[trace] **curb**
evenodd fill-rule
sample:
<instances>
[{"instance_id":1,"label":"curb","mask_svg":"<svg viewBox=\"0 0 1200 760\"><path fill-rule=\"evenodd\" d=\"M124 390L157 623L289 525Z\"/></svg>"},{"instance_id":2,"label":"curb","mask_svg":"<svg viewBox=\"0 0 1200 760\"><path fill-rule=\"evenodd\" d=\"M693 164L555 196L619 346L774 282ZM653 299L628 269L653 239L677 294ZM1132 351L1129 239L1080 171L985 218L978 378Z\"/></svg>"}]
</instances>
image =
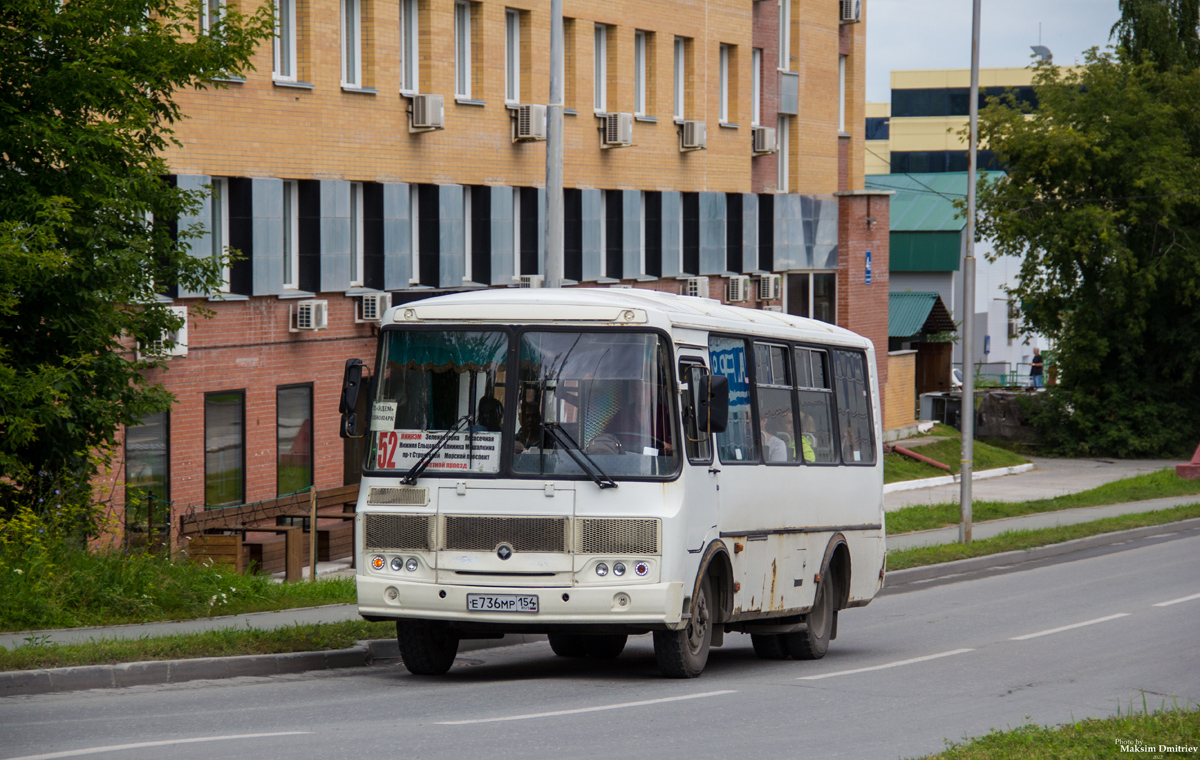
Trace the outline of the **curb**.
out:
<instances>
[{"instance_id":1,"label":"curb","mask_svg":"<svg viewBox=\"0 0 1200 760\"><path fill-rule=\"evenodd\" d=\"M400 656L396 639L360 641L353 647L339 650L139 662L0 672L0 697L47 694L81 690L169 684L250 676L269 676L368 666L376 661L397 660ZM502 639L468 640L461 642L459 653L543 641L546 636L515 634Z\"/></svg>"},{"instance_id":2,"label":"curb","mask_svg":"<svg viewBox=\"0 0 1200 760\"><path fill-rule=\"evenodd\" d=\"M886 572L884 588L889 589L949 576L959 575L1002 566L1028 563L1084 550L1147 537L1163 533L1200 530L1200 517L1186 520L1097 535L1025 550L1020 550L942 563L922 567Z\"/></svg>"},{"instance_id":3,"label":"curb","mask_svg":"<svg viewBox=\"0 0 1200 760\"><path fill-rule=\"evenodd\" d=\"M952 484L960 482L960 478L957 474L932 478L897 482L883 485L884 494L901 491L905 491ZM1021 465L991 469L972 473L972 482L987 479L1026 472L1035 469L1033 462Z\"/></svg>"}]
</instances>

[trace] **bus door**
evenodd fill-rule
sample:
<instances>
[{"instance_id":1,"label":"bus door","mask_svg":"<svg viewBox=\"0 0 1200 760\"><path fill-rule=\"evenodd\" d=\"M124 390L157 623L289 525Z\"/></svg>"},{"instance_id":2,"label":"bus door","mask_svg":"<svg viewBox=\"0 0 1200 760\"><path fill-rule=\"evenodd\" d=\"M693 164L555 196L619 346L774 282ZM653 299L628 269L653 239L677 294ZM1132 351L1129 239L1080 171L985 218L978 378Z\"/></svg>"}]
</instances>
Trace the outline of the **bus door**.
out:
<instances>
[{"instance_id":1,"label":"bus door","mask_svg":"<svg viewBox=\"0 0 1200 760\"><path fill-rule=\"evenodd\" d=\"M681 353L679 368L682 394L684 445L686 460L682 477L684 488L684 517L686 524L686 546L689 552L703 551L706 536L715 536L719 512L719 467L714 464L712 436L706 433L704 422L695 418L695 396L700 380L708 371L704 354L698 351L693 354Z\"/></svg>"}]
</instances>

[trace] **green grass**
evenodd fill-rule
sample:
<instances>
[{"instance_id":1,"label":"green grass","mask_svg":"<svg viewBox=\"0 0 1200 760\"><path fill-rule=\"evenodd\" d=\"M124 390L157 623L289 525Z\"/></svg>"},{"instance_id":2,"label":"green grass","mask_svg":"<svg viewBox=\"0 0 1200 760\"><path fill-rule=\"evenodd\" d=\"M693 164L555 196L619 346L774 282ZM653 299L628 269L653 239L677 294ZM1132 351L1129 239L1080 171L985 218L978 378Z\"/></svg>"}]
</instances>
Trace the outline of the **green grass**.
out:
<instances>
[{"instance_id":1,"label":"green grass","mask_svg":"<svg viewBox=\"0 0 1200 760\"><path fill-rule=\"evenodd\" d=\"M336 578L309 583L276 584L269 576L243 575L181 559L177 561L141 553L97 552L63 549L42 557L32 552L25 557L8 558L7 566L0 566L0 631L14 631L108 625L184 619L350 602L355 600L355 581L351 578Z\"/></svg>"},{"instance_id":2,"label":"green grass","mask_svg":"<svg viewBox=\"0 0 1200 760\"><path fill-rule=\"evenodd\" d=\"M332 650L348 648L360 640L392 638L395 634L394 622L370 623L364 621L348 621L340 623L300 625L271 630L247 629L227 629L200 633L128 640L108 640L74 644L38 644L36 638L27 645L8 651L0 648L0 671L159 660Z\"/></svg>"},{"instance_id":3,"label":"green grass","mask_svg":"<svg viewBox=\"0 0 1200 760\"><path fill-rule=\"evenodd\" d=\"M1034 530L1007 532L992 538L973 541L970 545L953 544L889 551L887 555L887 570L898 570L1044 546L1101 534L1148 526L1165 524L1200 517L1200 503L1162 510L1107 518L1085 523Z\"/></svg>"},{"instance_id":4,"label":"green grass","mask_svg":"<svg viewBox=\"0 0 1200 760\"><path fill-rule=\"evenodd\" d=\"M1028 725L1005 731L995 730L984 736L961 743L949 743L948 749L940 754L929 756L926 760L1089 760L1107 758L1150 757L1196 757L1198 752L1122 752L1122 742L1129 748L1169 746L1200 747L1200 707L1190 702L1182 708L1176 703L1169 707L1164 702L1160 710L1148 710L1143 694L1142 712L1138 713L1132 705L1122 714L1119 707L1117 716L1105 719L1087 719L1056 727Z\"/></svg>"},{"instance_id":5,"label":"green grass","mask_svg":"<svg viewBox=\"0 0 1200 760\"><path fill-rule=\"evenodd\" d=\"M956 429L938 424L926 435L940 437L941 441L910 447L914 452L943 463L950 467L953 474L961 472L961 433ZM884 457L885 483L944 476L950 474L943 470L896 453L886 453ZM1029 463L1027 459L1019 454L976 440L973 446L973 470L978 471ZM903 447L904 440L894 442Z\"/></svg>"},{"instance_id":6,"label":"green grass","mask_svg":"<svg viewBox=\"0 0 1200 760\"><path fill-rule=\"evenodd\" d=\"M1171 468L1121 479L1086 491L1045 499L1022 502L973 501L972 514L975 522L1030 514L1178 496L1200 495L1200 481L1191 481L1178 477ZM894 534L931 529L959 524L959 504L952 502L934 505L917 505L901 508L887 514L887 533Z\"/></svg>"}]
</instances>

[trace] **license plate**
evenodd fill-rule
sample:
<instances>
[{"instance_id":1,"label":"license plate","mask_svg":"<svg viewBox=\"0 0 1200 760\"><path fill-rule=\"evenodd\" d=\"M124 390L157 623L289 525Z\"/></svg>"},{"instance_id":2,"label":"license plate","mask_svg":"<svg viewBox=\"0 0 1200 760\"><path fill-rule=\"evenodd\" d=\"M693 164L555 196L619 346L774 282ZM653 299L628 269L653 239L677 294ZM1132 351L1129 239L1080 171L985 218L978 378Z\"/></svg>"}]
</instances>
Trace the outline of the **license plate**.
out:
<instances>
[{"instance_id":1,"label":"license plate","mask_svg":"<svg viewBox=\"0 0 1200 760\"><path fill-rule=\"evenodd\" d=\"M539 598L535 595L501 595L467 594L467 610L472 611L485 611L535 613L539 611Z\"/></svg>"}]
</instances>

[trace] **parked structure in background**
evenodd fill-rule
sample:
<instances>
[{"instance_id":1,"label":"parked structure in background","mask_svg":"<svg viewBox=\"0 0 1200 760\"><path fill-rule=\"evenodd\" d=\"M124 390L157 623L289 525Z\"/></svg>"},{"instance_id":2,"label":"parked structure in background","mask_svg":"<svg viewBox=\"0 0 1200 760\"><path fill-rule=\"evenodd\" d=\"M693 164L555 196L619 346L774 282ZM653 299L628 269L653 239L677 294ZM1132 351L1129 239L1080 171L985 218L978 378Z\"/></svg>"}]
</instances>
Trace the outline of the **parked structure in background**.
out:
<instances>
[{"instance_id":1,"label":"parked structure in background","mask_svg":"<svg viewBox=\"0 0 1200 760\"><path fill-rule=\"evenodd\" d=\"M278 36L255 59L256 70L224 91L181 93L180 145L166 155L178 186L214 191L198 216L171 222L207 230L192 250L199 257L239 249L219 294L170 290L162 295L187 314L186 339L160 380L177 398L173 410L130 432L112 488L139 487L153 508L128 511L129 527L162 538L187 507L237 504L357 481L362 452L337 437L340 356L370 356L375 329L386 308L435 294L481 287L538 287L544 273L545 177L544 116L549 87L549 1L432 3L416 0L380 4L318 0L308 4L279 3ZM879 382L887 384L888 191L864 188L864 14L859 3L713 0L700 14L669 0L599 4L565 0L565 274L571 284L645 288L704 296L831 321L867 336L879 347ZM196 318L199 306L214 311L213 319Z\"/></svg>"}]
</instances>

